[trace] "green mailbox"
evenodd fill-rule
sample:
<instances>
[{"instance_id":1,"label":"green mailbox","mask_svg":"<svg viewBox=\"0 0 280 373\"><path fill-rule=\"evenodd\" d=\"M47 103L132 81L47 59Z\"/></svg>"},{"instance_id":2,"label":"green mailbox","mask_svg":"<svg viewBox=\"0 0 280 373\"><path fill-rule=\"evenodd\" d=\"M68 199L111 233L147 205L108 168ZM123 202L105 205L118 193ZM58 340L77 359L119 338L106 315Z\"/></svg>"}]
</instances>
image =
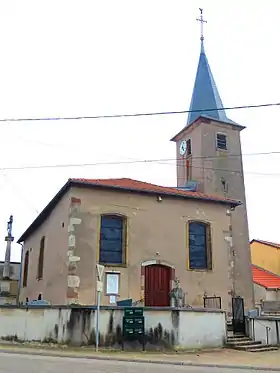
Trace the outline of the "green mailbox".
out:
<instances>
[{"instance_id":1,"label":"green mailbox","mask_svg":"<svg viewBox=\"0 0 280 373\"><path fill-rule=\"evenodd\" d=\"M143 313L143 309L141 308L136 307L134 308L125 308L124 310L123 325L123 342L127 340L137 340L142 342L143 349L144 351L145 343L145 325Z\"/></svg>"}]
</instances>

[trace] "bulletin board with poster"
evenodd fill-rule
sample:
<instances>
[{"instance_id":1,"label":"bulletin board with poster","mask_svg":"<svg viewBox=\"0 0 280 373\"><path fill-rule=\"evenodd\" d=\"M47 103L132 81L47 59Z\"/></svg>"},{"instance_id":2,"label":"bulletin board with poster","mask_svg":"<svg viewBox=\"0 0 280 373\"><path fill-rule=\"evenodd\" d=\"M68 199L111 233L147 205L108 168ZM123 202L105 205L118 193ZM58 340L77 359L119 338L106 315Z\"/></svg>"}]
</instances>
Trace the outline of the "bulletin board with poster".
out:
<instances>
[{"instance_id":1,"label":"bulletin board with poster","mask_svg":"<svg viewBox=\"0 0 280 373\"><path fill-rule=\"evenodd\" d=\"M118 295L119 297L119 289L120 273L116 272L107 272L106 275L106 294L109 298L109 303L112 304L116 304L117 300Z\"/></svg>"}]
</instances>

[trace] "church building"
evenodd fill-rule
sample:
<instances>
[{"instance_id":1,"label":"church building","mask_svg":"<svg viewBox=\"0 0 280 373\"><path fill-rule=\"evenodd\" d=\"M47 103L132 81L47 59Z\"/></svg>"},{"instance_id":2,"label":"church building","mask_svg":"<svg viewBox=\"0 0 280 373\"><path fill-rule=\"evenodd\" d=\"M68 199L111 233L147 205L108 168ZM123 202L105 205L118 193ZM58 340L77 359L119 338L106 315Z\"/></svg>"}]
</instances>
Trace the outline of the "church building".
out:
<instances>
[{"instance_id":1,"label":"church building","mask_svg":"<svg viewBox=\"0 0 280 373\"><path fill-rule=\"evenodd\" d=\"M119 301L131 299L133 304L166 307L174 304L173 294L178 290L180 305L203 307L206 299L220 299L222 303L211 306L231 310L231 296L242 296L247 310L254 306L251 264L240 134L245 127L228 118L225 111L207 59L202 31L200 53L188 118L183 129L171 139L176 144L177 168L177 188L165 187L130 179L69 179L52 200L23 234L17 242L24 243L21 300L37 298L39 294L52 304L65 304L74 303L91 305L96 304L97 281L96 264L104 265L103 286L101 300L102 305L115 305Z\"/></svg>"}]
</instances>

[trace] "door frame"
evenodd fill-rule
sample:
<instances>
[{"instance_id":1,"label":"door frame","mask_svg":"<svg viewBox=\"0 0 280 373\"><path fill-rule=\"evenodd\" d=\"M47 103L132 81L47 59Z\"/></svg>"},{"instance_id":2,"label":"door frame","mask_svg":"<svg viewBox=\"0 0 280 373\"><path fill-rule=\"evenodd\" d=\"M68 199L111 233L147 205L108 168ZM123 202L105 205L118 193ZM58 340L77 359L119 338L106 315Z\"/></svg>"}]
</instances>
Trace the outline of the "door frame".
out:
<instances>
[{"instance_id":1,"label":"door frame","mask_svg":"<svg viewBox=\"0 0 280 373\"><path fill-rule=\"evenodd\" d=\"M239 333L245 335L246 331L245 319L244 300L242 297L232 297L232 321L234 335Z\"/></svg>"},{"instance_id":2,"label":"door frame","mask_svg":"<svg viewBox=\"0 0 280 373\"><path fill-rule=\"evenodd\" d=\"M171 291L174 288L175 284L174 279L175 281L175 266L172 264L166 261L157 259L152 259L144 261L141 264L141 285L140 298L144 305L145 299L145 268L146 266L157 265L161 265L167 267L169 267L171 271L170 282L170 287Z\"/></svg>"}]
</instances>

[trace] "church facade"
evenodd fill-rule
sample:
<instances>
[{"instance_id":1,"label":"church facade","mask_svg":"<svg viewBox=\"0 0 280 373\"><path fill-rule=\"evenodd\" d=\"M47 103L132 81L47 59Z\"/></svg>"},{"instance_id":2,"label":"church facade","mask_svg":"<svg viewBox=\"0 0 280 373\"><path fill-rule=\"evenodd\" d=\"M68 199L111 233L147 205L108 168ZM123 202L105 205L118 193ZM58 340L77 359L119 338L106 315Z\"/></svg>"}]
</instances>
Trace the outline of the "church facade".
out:
<instances>
[{"instance_id":1,"label":"church facade","mask_svg":"<svg viewBox=\"0 0 280 373\"><path fill-rule=\"evenodd\" d=\"M222 308L230 311L232 295L244 297L246 310L254 306L253 287L240 136L243 127L227 117L206 56L202 33L200 55L189 115L185 127L171 139L176 143L177 165L177 188L168 188L129 179L87 180L70 179L20 238L19 242L24 243L21 300L36 298L40 292L43 298L53 304L79 303L84 304L96 304L96 264L104 264L105 270L101 303L114 305L119 300L132 299L133 303L148 306L172 306L172 295L177 286L180 291L182 305L203 306L204 297L221 297Z\"/></svg>"},{"instance_id":2,"label":"church facade","mask_svg":"<svg viewBox=\"0 0 280 373\"><path fill-rule=\"evenodd\" d=\"M53 304L70 304L74 303L91 305L96 304L96 293L97 279L96 264L105 265L101 303L115 305L118 300L132 299L134 304L166 307L172 305L171 291L178 285L184 295L180 305L203 306L204 296L219 296L222 300L222 307L226 309L230 306L232 288L231 227L231 210L239 207L240 202L222 197L215 197L198 192L164 187L129 179L88 180L82 179L70 179L22 236L19 241L24 243L24 259L21 295L21 301L37 299L40 294L43 299Z\"/></svg>"}]
</instances>

